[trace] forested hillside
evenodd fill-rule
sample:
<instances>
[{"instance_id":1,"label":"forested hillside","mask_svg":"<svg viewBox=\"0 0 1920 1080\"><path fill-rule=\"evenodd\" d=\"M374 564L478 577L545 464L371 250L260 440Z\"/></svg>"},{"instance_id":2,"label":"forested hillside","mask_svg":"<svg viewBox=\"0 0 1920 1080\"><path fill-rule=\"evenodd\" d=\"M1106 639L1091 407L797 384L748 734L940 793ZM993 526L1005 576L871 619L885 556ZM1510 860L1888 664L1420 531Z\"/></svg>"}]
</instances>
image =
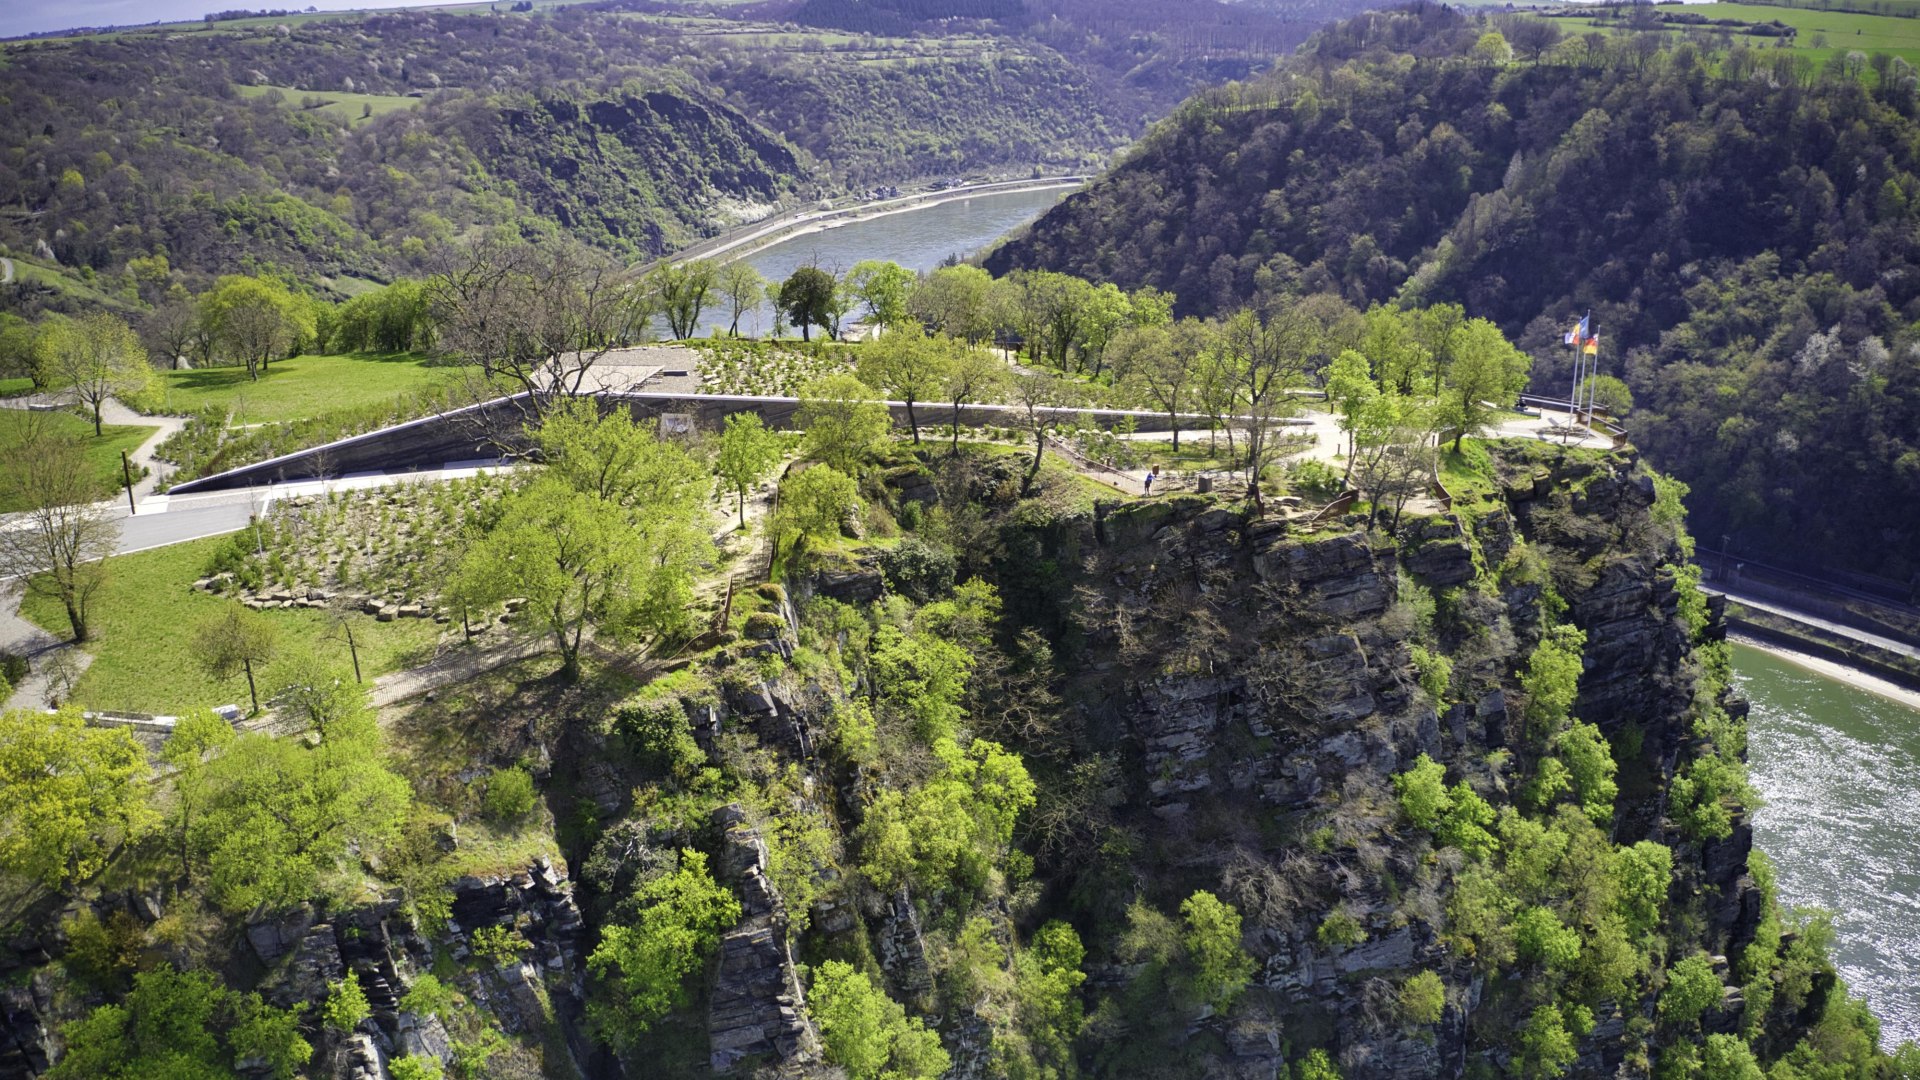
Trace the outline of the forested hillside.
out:
<instances>
[{"instance_id":1,"label":"forested hillside","mask_svg":"<svg viewBox=\"0 0 1920 1080\"><path fill-rule=\"evenodd\" d=\"M1536 356L1536 388L1563 393L1569 369L1560 335L1590 309L1602 341L1602 371L1625 377L1639 403L1629 422L1638 445L1693 486L1692 508L1703 536L1730 535L1735 549L1907 578L1920 566L1920 532L1909 509L1920 496L1920 357L1912 324L1920 291L1920 137L1912 72L1901 59L1861 57L1818 70L1802 58L1701 39L1542 34L1420 6L1333 26L1274 78L1212 90L1188 102L1094 188L1072 198L988 261L993 270L1040 266L1175 293L1184 312L1208 313L1256 294L1338 293L1356 304L1458 302L1501 325ZM1517 61L1501 27L1529 46Z\"/></svg>"},{"instance_id":2,"label":"forested hillside","mask_svg":"<svg viewBox=\"0 0 1920 1080\"><path fill-rule=\"evenodd\" d=\"M526 235L567 233L629 259L648 258L796 201L972 172L1017 176L1092 168L1203 82L1253 72L1306 36L1306 28L1255 12L1235 16L1237 47L1201 57L1178 29L1192 12L1231 10L1205 0L1103 17L1125 46L1110 45L1071 18L983 17L924 19L889 38L831 32L789 22L775 9L725 15L706 7L583 5L527 14L426 11L308 19L246 20L9 44L0 71L0 247L36 261L29 286L0 296L7 309L143 303L129 262L163 257L195 287L227 272L281 272L292 284L338 294L423 268L430 254L475 227L509 226Z\"/></svg>"}]
</instances>

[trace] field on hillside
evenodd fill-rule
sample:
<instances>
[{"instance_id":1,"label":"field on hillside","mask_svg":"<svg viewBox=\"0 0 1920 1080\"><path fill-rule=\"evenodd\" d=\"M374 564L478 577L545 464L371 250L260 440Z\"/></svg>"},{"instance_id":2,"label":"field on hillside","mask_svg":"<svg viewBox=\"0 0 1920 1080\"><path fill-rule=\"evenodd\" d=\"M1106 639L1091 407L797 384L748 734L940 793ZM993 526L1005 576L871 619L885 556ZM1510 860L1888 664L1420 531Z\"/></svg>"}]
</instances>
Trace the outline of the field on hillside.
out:
<instances>
[{"instance_id":1,"label":"field on hillside","mask_svg":"<svg viewBox=\"0 0 1920 1080\"><path fill-rule=\"evenodd\" d=\"M338 91L309 91L291 87L236 85L235 89L242 97L255 98L277 93L282 107L300 112L319 112L348 123L356 123L402 109L417 107L422 99L406 96L354 93Z\"/></svg>"},{"instance_id":2,"label":"field on hillside","mask_svg":"<svg viewBox=\"0 0 1920 1080\"><path fill-rule=\"evenodd\" d=\"M427 367L419 353L335 355L305 355L269 364L258 381L250 380L243 366L162 372L161 412L188 416L210 406L231 409L235 425L269 423L309 418L329 411L387 402L404 393L441 386L457 378L457 369Z\"/></svg>"},{"instance_id":3,"label":"field on hillside","mask_svg":"<svg viewBox=\"0 0 1920 1080\"><path fill-rule=\"evenodd\" d=\"M4 445L14 431L31 417L42 422L53 424L58 430L84 438L88 460L103 490L118 493L123 483L121 452L134 450L157 429L149 426L105 426L101 437L94 436L91 422L68 413L44 413L30 414L14 409L0 409L0 445ZM0 514L26 509L11 503L0 495Z\"/></svg>"},{"instance_id":4,"label":"field on hillside","mask_svg":"<svg viewBox=\"0 0 1920 1080\"><path fill-rule=\"evenodd\" d=\"M1735 39L1763 51L1782 47L1820 63L1851 51L1895 55L1920 68L1920 18L1744 3L1715 3L1711 4L1661 5L1660 11L1679 11L1712 19L1735 19L1750 23L1779 22L1797 29L1795 37L1770 39L1735 33ZM1626 32L1626 19L1608 17L1606 9L1597 9L1595 15L1584 17L1555 17L1552 21L1571 35L1592 28L1610 32ZM1668 24L1661 29L1673 35L1696 29L1710 34L1722 28ZM1890 0L1919 13L1920 0Z\"/></svg>"}]
</instances>

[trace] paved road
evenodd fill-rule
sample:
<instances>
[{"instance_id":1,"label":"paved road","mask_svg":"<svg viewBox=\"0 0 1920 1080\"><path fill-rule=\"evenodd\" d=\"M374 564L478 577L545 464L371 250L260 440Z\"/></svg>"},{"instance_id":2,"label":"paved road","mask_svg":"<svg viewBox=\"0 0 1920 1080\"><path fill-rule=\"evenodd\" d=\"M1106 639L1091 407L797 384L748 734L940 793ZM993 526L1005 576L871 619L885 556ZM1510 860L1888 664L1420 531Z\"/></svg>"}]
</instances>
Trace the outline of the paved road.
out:
<instances>
[{"instance_id":1,"label":"paved road","mask_svg":"<svg viewBox=\"0 0 1920 1080\"><path fill-rule=\"evenodd\" d=\"M1745 595L1714 583L1711 588L1726 595L1731 600L1744 606L1815 627L1839 636L1904 656L1920 659L1920 649L1912 645L1843 624L1823 619L1794 609Z\"/></svg>"},{"instance_id":2,"label":"paved road","mask_svg":"<svg viewBox=\"0 0 1920 1080\"><path fill-rule=\"evenodd\" d=\"M14 278L14 265L11 259L7 258L0 258L0 284L8 284L12 282Z\"/></svg>"}]
</instances>

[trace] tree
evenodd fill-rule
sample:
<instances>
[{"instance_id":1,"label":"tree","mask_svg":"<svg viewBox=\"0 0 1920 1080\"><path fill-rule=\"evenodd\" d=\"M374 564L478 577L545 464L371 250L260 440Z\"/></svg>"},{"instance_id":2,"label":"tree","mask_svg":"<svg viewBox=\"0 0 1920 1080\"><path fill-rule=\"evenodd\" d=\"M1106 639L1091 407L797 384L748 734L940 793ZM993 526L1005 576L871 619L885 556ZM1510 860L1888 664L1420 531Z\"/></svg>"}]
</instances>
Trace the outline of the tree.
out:
<instances>
[{"instance_id":1,"label":"tree","mask_svg":"<svg viewBox=\"0 0 1920 1080\"><path fill-rule=\"evenodd\" d=\"M0 313L0 378L28 378L36 392L44 389L48 378L42 365L39 338L44 326L35 324L9 313Z\"/></svg>"},{"instance_id":2,"label":"tree","mask_svg":"<svg viewBox=\"0 0 1920 1080\"><path fill-rule=\"evenodd\" d=\"M907 319L909 293L917 281L912 272L894 262L882 260L862 260L848 272L845 284L847 290L865 307L872 322L881 327L891 330Z\"/></svg>"},{"instance_id":3,"label":"tree","mask_svg":"<svg viewBox=\"0 0 1920 1080\"><path fill-rule=\"evenodd\" d=\"M945 372L944 397L953 404L952 428L952 451L957 455L961 413L964 404L989 400L995 396L996 389L1003 385L1008 375L1007 366L988 351L968 345L956 344Z\"/></svg>"},{"instance_id":4,"label":"tree","mask_svg":"<svg viewBox=\"0 0 1920 1080\"><path fill-rule=\"evenodd\" d=\"M623 508L650 512L694 506L706 498L710 482L706 468L678 443L660 438L656 422L636 422L629 411L617 405L603 410L600 403L589 398L557 402L541 421L534 437L548 472L574 490Z\"/></svg>"},{"instance_id":5,"label":"tree","mask_svg":"<svg viewBox=\"0 0 1920 1080\"><path fill-rule=\"evenodd\" d=\"M892 394L904 402L915 446L920 442L914 405L944 390L955 350L953 341L945 336L929 338L918 324L906 323L896 327L876 341L863 344L856 371L860 381L867 385Z\"/></svg>"},{"instance_id":6,"label":"tree","mask_svg":"<svg viewBox=\"0 0 1920 1080\"><path fill-rule=\"evenodd\" d=\"M1079 360L1078 367L1097 380L1103 374L1107 349L1117 334L1132 325L1133 310L1130 298L1111 282L1092 287L1084 296L1081 314L1081 327L1077 343Z\"/></svg>"},{"instance_id":7,"label":"tree","mask_svg":"<svg viewBox=\"0 0 1920 1080\"><path fill-rule=\"evenodd\" d=\"M1687 1027L1696 1022L1703 1013L1720 1004L1722 997L1722 984L1713 970L1711 960L1703 953L1696 953L1678 961L1668 971L1667 985L1659 997L1658 1010L1661 1021Z\"/></svg>"},{"instance_id":8,"label":"tree","mask_svg":"<svg viewBox=\"0 0 1920 1080\"><path fill-rule=\"evenodd\" d=\"M371 1014L370 1006L357 976L349 970L343 978L329 983L327 996L322 1007L322 1019L327 1026L343 1034L354 1032Z\"/></svg>"},{"instance_id":9,"label":"tree","mask_svg":"<svg viewBox=\"0 0 1920 1080\"><path fill-rule=\"evenodd\" d=\"M1372 377L1366 357L1351 349L1341 353L1327 369L1325 380L1328 403L1338 420L1340 429L1347 433L1349 441L1343 484L1351 481L1356 453L1356 433L1363 416L1381 392Z\"/></svg>"},{"instance_id":10,"label":"tree","mask_svg":"<svg viewBox=\"0 0 1920 1080\"><path fill-rule=\"evenodd\" d=\"M728 487L735 489L741 526L745 527L744 500L746 492L768 474L781 461L783 449L780 437L766 428L757 413L739 413L726 418L724 429L720 437L715 462L715 473Z\"/></svg>"},{"instance_id":11,"label":"tree","mask_svg":"<svg viewBox=\"0 0 1920 1080\"><path fill-rule=\"evenodd\" d=\"M590 1001L588 1013L601 1037L620 1049L631 1046L637 1036L686 1000L686 978L700 968L718 942L720 933L740 920L742 907L729 890L716 883L708 873L705 855L696 850L682 849L677 870L641 884L624 908L635 913L631 920L608 925L588 960L588 970L607 990Z\"/></svg>"},{"instance_id":12,"label":"tree","mask_svg":"<svg viewBox=\"0 0 1920 1080\"><path fill-rule=\"evenodd\" d=\"M819 966L809 992L809 1009L820 1028L827 1060L844 1068L850 1080L930 1080L945 1073L952 1063L935 1033L926 1030L920 1018L907 1018L904 1008L871 984L866 975L841 960L828 960Z\"/></svg>"},{"instance_id":13,"label":"tree","mask_svg":"<svg viewBox=\"0 0 1920 1080\"><path fill-rule=\"evenodd\" d=\"M1480 36L1472 50L1472 58L1479 62L1492 65L1504 64L1512 59L1512 51L1505 37L1498 30L1488 30Z\"/></svg>"},{"instance_id":14,"label":"tree","mask_svg":"<svg viewBox=\"0 0 1920 1080\"><path fill-rule=\"evenodd\" d=\"M693 336L719 276L719 270L711 260L695 260L684 263L663 263L652 272L649 283L659 297L673 337L682 340Z\"/></svg>"},{"instance_id":15,"label":"tree","mask_svg":"<svg viewBox=\"0 0 1920 1080\"><path fill-rule=\"evenodd\" d=\"M235 1075L243 1063L264 1068L276 1080L288 1080L312 1058L312 1047L299 1033L299 1010L279 1010L264 1004L257 993L236 993L220 986L212 975L201 971L180 972L164 967L136 974L133 988L121 1005L104 1005L62 1029L67 1052L47 1075L48 1080L206 1080Z\"/></svg>"},{"instance_id":16,"label":"tree","mask_svg":"<svg viewBox=\"0 0 1920 1080\"><path fill-rule=\"evenodd\" d=\"M1590 398L1598 409L1605 411L1615 418L1623 418L1631 412L1633 407L1633 395L1625 382L1616 377L1607 375L1597 375L1581 381L1578 399L1584 401Z\"/></svg>"},{"instance_id":17,"label":"tree","mask_svg":"<svg viewBox=\"0 0 1920 1080\"><path fill-rule=\"evenodd\" d=\"M975 266L957 265L937 268L922 279L910 293L907 306L909 314L930 329L976 344L987 338L993 331L993 302L994 280L986 271Z\"/></svg>"},{"instance_id":18,"label":"tree","mask_svg":"<svg viewBox=\"0 0 1920 1080\"><path fill-rule=\"evenodd\" d=\"M200 299L201 309L216 346L245 365L250 378L256 380L271 361L286 355L298 342L313 335L315 328L310 310L277 281L241 275L221 277L212 289Z\"/></svg>"},{"instance_id":19,"label":"tree","mask_svg":"<svg viewBox=\"0 0 1920 1080\"><path fill-rule=\"evenodd\" d=\"M51 715L25 710L0 713L0 789L7 793L0 801L0 868L54 889L89 878L101 870L115 844L140 838L157 819L148 802L146 754L125 729L90 729L77 711L65 710Z\"/></svg>"},{"instance_id":20,"label":"tree","mask_svg":"<svg viewBox=\"0 0 1920 1080\"><path fill-rule=\"evenodd\" d=\"M1212 1007L1217 1012L1225 1012L1244 990L1256 968L1256 963L1241 943L1241 914L1209 891L1194 892L1180 907L1186 926L1182 939L1188 959L1189 973L1186 981L1189 994L1196 1000Z\"/></svg>"},{"instance_id":21,"label":"tree","mask_svg":"<svg viewBox=\"0 0 1920 1080\"><path fill-rule=\"evenodd\" d=\"M11 437L0 448L0 501L23 509L10 528L0 529L0 578L20 577L29 592L58 599L64 606L76 644L90 640L89 606L107 578L107 558L114 553L120 529L93 500L100 494L98 482L80 439L57 430L46 414L25 413L16 420Z\"/></svg>"},{"instance_id":22,"label":"tree","mask_svg":"<svg viewBox=\"0 0 1920 1080\"><path fill-rule=\"evenodd\" d=\"M193 870L191 838L194 832L196 811L206 796L205 764L209 758L230 744L235 739L235 732L228 721L209 710L200 709L182 716L162 747L160 758L175 770L175 797L168 828L176 835L183 877L191 879Z\"/></svg>"},{"instance_id":23,"label":"tree","mask_svg":"<svg viewBox=\"0 0 1920 1080\"><path fill-rule=\"evenodd\" d=\"M760 272L742 258L723 264L719 269L715 286L729 309L729 336L739 336L738 324L742 315L756 307L767 298L768 284Z\"/></svg>"},{"instance_id":24,"label":"tree","mask_svg":"<svg viewBox=\"0 0 1920 1080\"><path fill-rule=\"evenodd\" d=\"M262 616L230 602L221 614L203 623L196 629L193 640L193 649L201 665L213 678L224 680L244 671L248 681L253 713L260 711L254 665L268 663L277 652L278 630Z\"/></svg>"},{"instance_id":25,"label":"tree","mask_svg":"<svg viewBox=\"0 0 1920 1080\"><path fill-rule=\"evenodd\" d=\"M103 312L50 324L39 338L43 361L53 383L70 388L92 416L96 437L102 432L101 407L106 400L114 396L130 397L149 389L154 377L137 334L121 319Z\"/></svg>"},{"instance_id":26,"label":"tree","mask_svg":"<svg viewBox=\"0 0 1920 1080\"><path fill-rule=\"evenodd\" d=\"M888 890L909 887L921 893L977 893L986 883L993 867L1006 858L1017 817L1035 804L1035 786L1019 755L990 740L975 739L963 750L949 737L935 739L932 752L942 765L942 771L909 792L889 787L875 798L858 833L862 872L879 888Z\"/></svg>"},{"instance_id":27,"label":"tree","mask_svg":"<svg viewBox=\"0 0 1920 1080\"><path fill-rule=\"evenodd\" d=\"M1035 440L1033 458L1022 480L1021 497L1030 494L1041 467L1047 436L1061 423L1061 409L1078 399L1077 389L1070 381L1052 373L1036 369L1028 369L1017 372L1012 380L1011 387L1014 404L1019 407L1023 424Z\"/></svg>"},{"instance_id":28,"label":"tree","mask_svg":"<svg viewBox=\"0 0 1920 1080\"><path fill-rule=\"evenodd\" d=\"M193 346L200 333L201 316L183 287L177 287L141 321L140 334L150 354L163 358L170 369L178 369L181 360Z\"/></svg>"},{"instance_id":29,"label":"tree","mask_svg":"<svg viewBox=\"0 0 1920 1080\"><path fill-rule=\"evenodd\" d=\"M805 266L797 269L781 284L776 303L787 315L791 323L801 329L804 340L810 340L810 327L819 326L824 329L833 326L837 284L832 274L816 266Z\"/></svg>"},{"instance_id":30,"label":"tree","mask_svg":"<svg viewBox=\"0 0 1920 1080\"><path fill-rule=\"evenodd\" d=\"M1383 393L1366 403L1355 415L1354 446L1348 480L1365 496L1370 506L1368 525L1369 530L1380 520L1384 511L1390 510L1389 528L1397 528L1400 511L1411 498L1428 487L1432 477L1432 456L1427 446L1431 409L1426 402L1393 393Z\"/></svg>"},{"instance_id":31,"label":"tree","mask_svg":"<svg viewBox=\"0 0 1920 1080\"><path fill-rule=\"evenodd\" d=\"M1227 319L1220 328L1216 343L1233 393L1233 404L1247 415L1246 441L1244 449L1249 492L1256 507L1264 505L1259 481L1270 454L1271 427L1292 407L1287 391L1301 382L1317 340L1316 325L1308 312L1273 302L1263 309L1244 308Z\"/></svg>"},{"instance_id":32,"label":"tree","mask_svg":"<svg viewBox=\"0 0 1920 1080\"><path fill-rule=\"evenodd\" d=\"M1197 378L1197 361L1210 345L1210 324L1190 318L1171 325L1150 324L1122 331L1110 346L1117 382L1137 398L1167 413L1173 433L1172 446L1178 452L1180 429L1179 414L1190 407Z\"/></svg>"},{"instance_id":33,"label":"tree","mask_svg":"<svg viewBox=\"0 0 1920 1080\"><path fill-rule=\"evenodd\" d=\"M1495 325L1484 319L1469 320L1458 333L1457 353L1446 373L1445 417L1454 432L1453 450L1457 453L1464 438L1487 429L1495 415L1511 408L1526 385L1531 358L1510 344Z\"/></svg>"},{"instance_id":34,"label":"tree","mask_svg":"<svg viewBox=\"0 0 1920 1080\"><path fill-rule=\"evenodd\" d=\"M367 852L396 835L409 803L410 786L382 764L378 729L369 716L357 724L337 725L316 744L250 731L226 743L201 767L198 810L188 832L189 847L205 868L210 894L224 912L245 912L263 905L274 910L310 897L322 873L334 866L352 843Z\"/></svg>"},{"instance_id":35,"label":"tree","mask_svg":"<svg viewBox=\"0 0 1920 1080\"><path fill-rule=\"evenodd\" d=\"M927 742L950 737L966 713L962 703L974 658L964 649L933 634L916 629L911 635L889 625L876 632L868 659L873 699L893 714L910 719L916 735Z\"/></svg>"},{"instance_id":36,"label":"tree","mask_svg":"<svg viewBox=\"0 0 1920 1080\"><path fill-rule=\"evenodd\" d=\"M555 476L544 476L507 498L498 525L473 545L460 564L450 594L472 610L482 610L513 596L527 598L527 608L552 636L562 658L562 678L578 679L580 650L589 624L615 625L627 612L646 554L620 506L576 490Z\"/></svg>"},{"instance_id":37,"label":"tree","mask_svg":"<svg viewBox=\"0 0 1920 1080\"><path fill-rule=\"evenodd\" d=\"M444 268L427 285L427 300L440 331L439 347L475 363L488 386L501 381L528 395L531 413L542 414L556 401L600 390L588 379L597 360L637 331L636 320L656 302L650 289L636 288L624 271L605 256L576 244L555 242L537 244L495 238L443 255Z\"/></svg>"},{"instance_id":38,"label":"tree","mask_svg":"<svg viewBox=\"0 0 1920 1080\"><path fill-rule=\"evenodd\" d=\"M829 465L818 464L793 473L781 484L780 503L774 527L776 538L783 539L790 534L799 538L831 539L839 535L848 517L860 507L857 484L853 479Z\"/></svg>"},{"instance_id":39,"label":"tree","mask_svg":"<svg viewBox=\"0 0 1920 1080\"><path fill-rule=\"evenodd\" d=\"M890 431L891 422L887 406L869 386L853 375L843 373L824 376L802 387L794 424L805 431L805 455L852 475L879 449Z\"/></svg>"}]
</instances>

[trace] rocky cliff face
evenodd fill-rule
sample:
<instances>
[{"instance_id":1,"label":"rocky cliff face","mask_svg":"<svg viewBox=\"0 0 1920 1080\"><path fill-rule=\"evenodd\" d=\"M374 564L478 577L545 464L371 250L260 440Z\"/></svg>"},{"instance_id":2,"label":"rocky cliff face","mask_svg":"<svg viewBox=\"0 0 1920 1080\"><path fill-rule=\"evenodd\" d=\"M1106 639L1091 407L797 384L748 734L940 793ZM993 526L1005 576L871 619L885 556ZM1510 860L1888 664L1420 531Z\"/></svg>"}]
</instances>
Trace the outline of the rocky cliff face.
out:
<instances>
[{"instance_id":1,"label":"rocky cliff face","mask_svg":"<svg viewBox=\"0 0 1920 1080\"><path fill-rule=\"evenodd\" d=\"M1392 778L1426 754L1500 806L1515 801L1527 765L1520 676L1547 620L1565 618L1587 635L1574 715L1601 728L1620 759L1621 793L1611 824L1615 844L1650 839L1675 845L1676 874L1710 896L1698 945L1728 956L1752 934L1759 903L1746 867L1747 830L1703 849L1676 836L1661 812L1677 756L1689 742L1698 668L1677 604L1675 531L1653 520L1654 486L1630 454L1566 454L1546 447L1495 447L1490 491L1408 525L1397 542L1363 530L1358 518L1308 531L1272 520L1249 522L1197 498L1115 506L1104 513L1087 575L1095 598L1083 612L1091 662L1072 690L1091 716L1092 732L1127 759L1124 803L1145 846L1133 869L1145 881L1207 882L1240 902L1266 994L1244 999L1238 1012L1195 1020L1190 1033L1208 1075L1275 1077L1280 1045L1327 1032L1348 1077L1460 1075L1474 1059L1503 1062L1470 1027L1486 981L1447 939L1450 875L1397 815ZM1626 1021L1652 1011L1648 986L1614 1004L1581 1043L1585 1072L1605 1073L1644 1050L1644 1030L1629 1036ZM1437 1022L1409 1025L1392 1020L1391 988L1421 968L1442 972L1449 1002ZM1442 699L1422 690L1411 646L1417 634L1452 662ZM1319 928L1335 912L1356 920L1359 932L1331 940Z\"/></svg>"}]
</instances>

